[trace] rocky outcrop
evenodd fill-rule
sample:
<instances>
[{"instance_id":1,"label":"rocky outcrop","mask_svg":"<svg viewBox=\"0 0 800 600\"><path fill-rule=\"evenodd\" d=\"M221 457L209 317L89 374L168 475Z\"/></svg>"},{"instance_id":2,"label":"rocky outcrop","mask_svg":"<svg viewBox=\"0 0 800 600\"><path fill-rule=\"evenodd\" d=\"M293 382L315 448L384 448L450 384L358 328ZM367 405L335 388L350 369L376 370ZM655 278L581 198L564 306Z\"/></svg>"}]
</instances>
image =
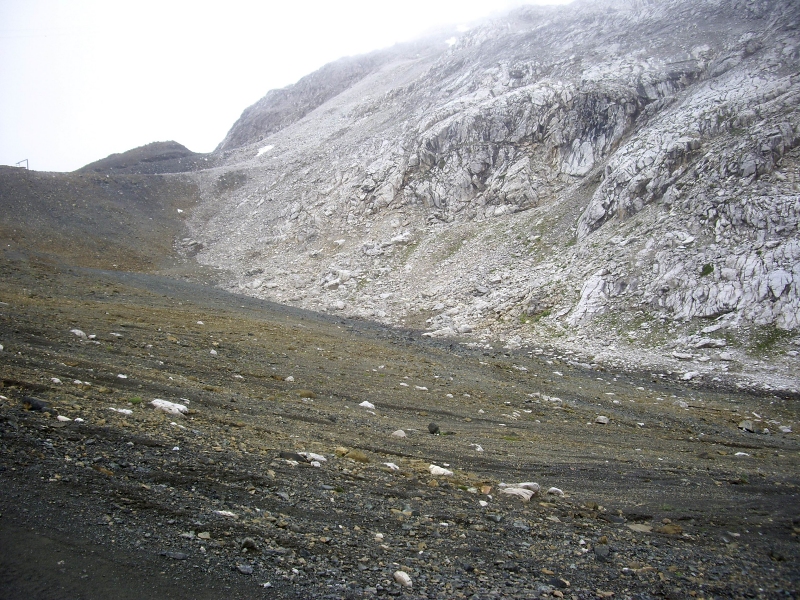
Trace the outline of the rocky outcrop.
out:
<instances>
[{"instance_id":1,"label":"rocky outcrop","mask_svg":"<svg viewBox=\"0 0 800 600\"><path fill-rule=\"evenodd\" d=\"M208 199L192 213L193 238L202 243L199 260L231 271L230 288L303 306L427 328L432 335L467 335L478 342L490 334L523 343L556 335L579 341L621 339L627 344L666 344L682 334L688 340L713 321L725 335L746 338L765 328L792 331L800 324L798 213L800 209L800 10L796 3L729 0L618 1L576 3L568 7L526 7L448 40L432 37L418 54L396 49L333 64L286 90L273 92L248 110L221 145L223 166L199 174Z\"/></svg>"}]
</instances>

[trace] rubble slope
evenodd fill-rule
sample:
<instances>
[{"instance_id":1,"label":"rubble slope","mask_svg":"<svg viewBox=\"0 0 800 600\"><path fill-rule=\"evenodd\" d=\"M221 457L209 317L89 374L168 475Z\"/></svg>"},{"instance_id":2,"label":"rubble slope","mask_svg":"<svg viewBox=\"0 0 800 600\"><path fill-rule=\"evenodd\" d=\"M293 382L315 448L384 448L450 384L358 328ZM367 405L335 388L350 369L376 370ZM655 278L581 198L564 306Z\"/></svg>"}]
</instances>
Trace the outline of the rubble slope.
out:
<instances>
[{"instance_id":1,"label":"rubble slope","mask_svg":"<svg viewBox=\"0 0 800 600\"><path fill-rule=\"evenodd\" d=\"M429 40L430 51L417 54L390 50L369 59L370 69L325 68L310 78L320 90L305 110L281 117L280 126L258 127L286 92L273 92L245 113L226 139L220 165L197 174L205 200L190 214L191 238L202 243L199 261L231 272L226 288L303 307L427 329L431 336L463 335L476 345L500 338L510 347L550 342L583 354L586 362L619 364L642 360L685 378L715 378L750 368L772 370L772 385L792 386L784 365L796 365L800 269L798 146L800 140L798 27L800 11L796 3L728 0L639 2L635 1L576 2L566 7L526 7L448 40Z\"/></svg>"}]
</instances>

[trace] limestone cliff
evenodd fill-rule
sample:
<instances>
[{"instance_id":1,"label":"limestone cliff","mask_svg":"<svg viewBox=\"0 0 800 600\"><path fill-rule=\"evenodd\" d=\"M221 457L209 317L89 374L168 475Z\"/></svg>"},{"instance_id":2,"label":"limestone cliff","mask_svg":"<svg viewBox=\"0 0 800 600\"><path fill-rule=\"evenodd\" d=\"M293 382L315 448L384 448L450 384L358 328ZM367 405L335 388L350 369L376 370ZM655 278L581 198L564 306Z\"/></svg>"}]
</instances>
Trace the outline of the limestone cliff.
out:
<instances>
[{"instance_id":1,"label":"limestone cliff","mask_svg":"<svg viewBox=\"0 0 800 600\"><path fill-rule=\"evenodd\" d=\"M286 90L272 92L245 112L220 146L222 166L199 173L208 199L192 215L193 236L204 244L199 260L232 272L228 287L289 303L428 329L431 335L463 334L478 344L500 334L509 346L557 339L602 358L616 350L643 348L670 361L694 360L696 373L725 371L733 360L780 340L790 344L800 324L800 149L800 5L792 1L696 0L576 2L564 7L526 7L449 39L433 38L419 44L424 52L396 48L330 65Z\"/></svg>"}]
</instances>

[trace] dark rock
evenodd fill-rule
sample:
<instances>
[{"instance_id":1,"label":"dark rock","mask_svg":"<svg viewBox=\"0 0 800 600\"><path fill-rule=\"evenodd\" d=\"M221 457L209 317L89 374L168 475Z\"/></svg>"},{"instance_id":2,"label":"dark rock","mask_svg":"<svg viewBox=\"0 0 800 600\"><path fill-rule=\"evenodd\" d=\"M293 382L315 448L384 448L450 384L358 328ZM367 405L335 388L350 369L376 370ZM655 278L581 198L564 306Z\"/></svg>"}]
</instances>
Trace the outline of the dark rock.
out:
<instances>
[{"instance_id":1,"label":"dark rock","mask_svg":"<svg viewBox=\"0 0 800 600\"><path fill-rule=\"evenodd\" d=\"M188 558L188 554L182 552L167 551L161 552L161 556L163 556L176 560L184 560Z\"/></svg>"},{"instance_id":2,"label":"dark rock","mask_svg":"<svg viewBox=\"0 0 800 600\"><path fill-rule=\"evenodd\" d=\"M439 425L434 422L431 422L428 426L428 430L430 434L438 434L440 430Z\"/></svg>"},{"instance_id":3,"label":"dark rock","mask_svg":"<svg viewBox=\"0 0 800 600\"><path fill-rule=\"evenodd\" d=\"M45 401L32 396L24 396L22 400L23 406L26 410L37 411L42 412L51 410L48 405Z\"/></svg>"},{"instance_id":4,"label":"dark rock","mask_svg":"<svg viewBox=\"0 0 800 600\"><path fill-rule=\"evenodd\" d=\"M249 537L242 539L241 545L242 549L247 549L251 550L257 548L257 545L254 539L250 537Z\"/></svg>"},{"instance_id":5,"label":"dark rock","mask_svg":"<svg viewBox=\"0 0 800 600\"><path fill-rule=\"evenodd\" d=\"M570 587L570 582L562 578L558 577L554 577L548 581L549 585L555 588L565 589Z\"/></svg>"},{"instance_id":6,"label":"dark rock","mask_svg":"<svg viewBox=\"0 0 800 600\"><path fill-rule=\"evenodd\" d=\"M597 560L602 562L606 562L610 560L610 547L606 544L598 544L594 546L594 553Z\"/></svg>"},{"instance_id":7,"label":"dark rock","mask_svg":"<svg viewBox=\"0 0 800 600\"><path fill-rule=\"evenodd\" d=\"M500 523L501 522L503 518L501 515L497 514L487 514L486 517L487 519L492 521L496 523Z\"/></svg>"},{"instance_id":8,"label":"dark rock","mask_svg":"<svg viewBox=\"0 0 800 600\"><path fill-rule=\"evenodd\" d=\"M306 457L294 452L282 451L278 454L280 458L288 460L293 460L300 463L305 463L309 462Z\"/></svg>"},{"instance_id":9,"label":"dark rock","mask_svg":"<svg viewBox=\"0 0 800 600\"><path fill-rule=\"evenodd\" d=\"M521 530L525 532L529 532L530 531L530 527L523 521L515 520L512 525L515 529L517 529Z\"/></svg>"}]
</instances>

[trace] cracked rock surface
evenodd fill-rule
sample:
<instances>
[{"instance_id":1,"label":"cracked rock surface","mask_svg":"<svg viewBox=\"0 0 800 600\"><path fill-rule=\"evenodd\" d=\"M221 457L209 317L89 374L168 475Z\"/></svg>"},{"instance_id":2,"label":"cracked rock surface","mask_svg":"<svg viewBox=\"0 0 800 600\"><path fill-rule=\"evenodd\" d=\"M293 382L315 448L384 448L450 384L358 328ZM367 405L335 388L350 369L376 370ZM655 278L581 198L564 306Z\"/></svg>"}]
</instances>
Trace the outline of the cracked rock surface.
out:
<instances>
[{"instance_id":1,"label":"cracked rock surface","mask_svg":"<svg viewBox=\"0 0 800 600\"><path fill-rule=\"evenodd\" d=\"M795 2L672 1L655 3L590 2L563 7L527 7L458 35L450 46L435 38L333 63L284 90L273 91L243 113L215 155L216 167L197 174L202 199L188 219L198 261L227 271L224 288L310 309L422 328L435 336L463 335L477 345L499 337L510 343L539 344L554 338L587 361L604 354L607 361L668 366L669 344L710 325L738 352L735 365L712 359L696 370L707 379L734 377L776 388L797 389L796 378L781 376L797 366L791 347L800 318L798 214L800 210L798 9ZM757 363L765 346L779 368L773 373Z\"/></svg>"}]
</instances>

